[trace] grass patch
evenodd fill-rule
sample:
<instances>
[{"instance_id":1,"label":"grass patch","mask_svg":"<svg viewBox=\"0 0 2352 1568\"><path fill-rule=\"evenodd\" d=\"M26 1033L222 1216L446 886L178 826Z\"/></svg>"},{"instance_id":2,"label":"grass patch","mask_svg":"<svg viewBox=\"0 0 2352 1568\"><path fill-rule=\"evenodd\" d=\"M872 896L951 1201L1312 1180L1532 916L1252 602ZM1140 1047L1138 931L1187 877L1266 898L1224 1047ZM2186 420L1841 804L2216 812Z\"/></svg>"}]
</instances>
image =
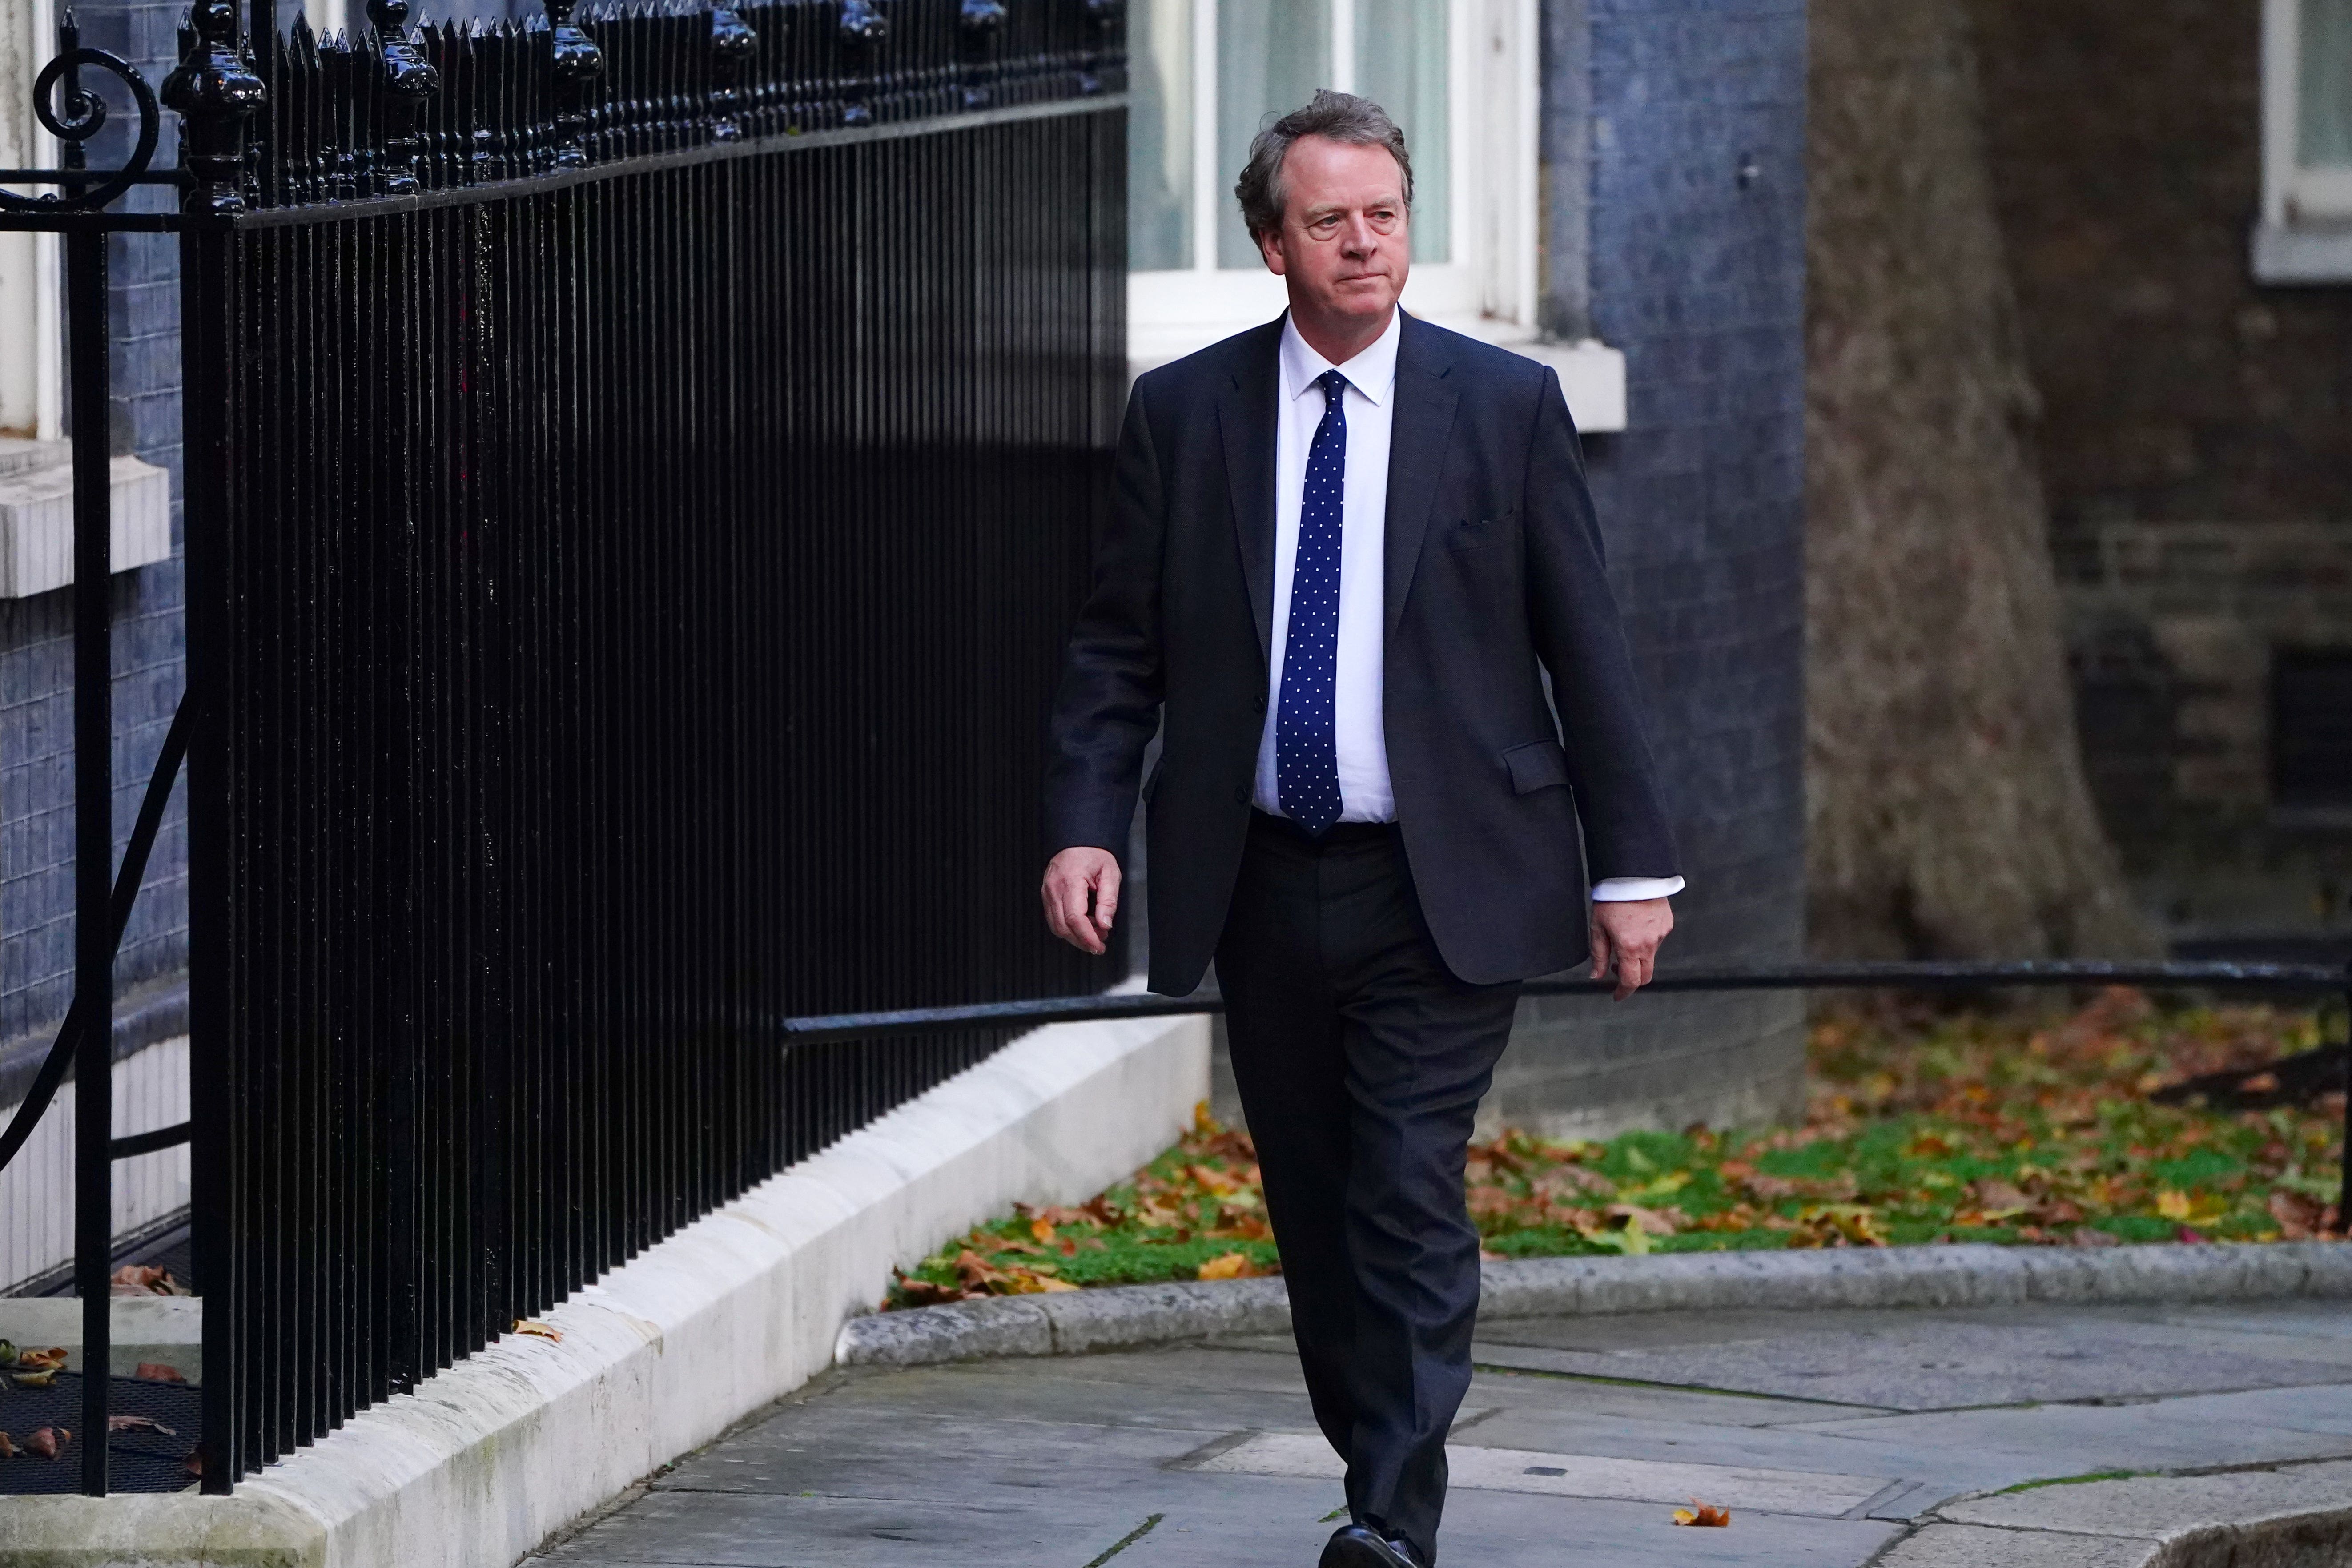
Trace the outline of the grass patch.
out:
<instances>
[{"instance_id":1,"label":"grass patch","mask_svg":"<svg viewBox=\"0 0 2352 1568\"><path fill-rule=\"evenodd\" d=\"M2009 1487L1995 1495L2008 1495L2049 1488L2069 1486L2133 1478L2158 1473L2124 1469L2118 1469L2064 1477L2031 1480Z\"/></svg>"},{"instance_id":2,"label":"grass patch","mask_svg":"<svg viewBox=\"0 0 2352 1568\"><path fill-rule=\"evenodd\" d=\"M2317 1014L2265 1007L2160 1009L2135 992L2115 990L2067 1016L1880 1011L1828 1016L1810 1030L1811 1100L1801 1124L1752 1131L1631 1131L1606 1142L1549 1142L1514 1131L1471 1148L1465 1186L1487 1255L1507 1258L1971 1242L2093 1246L2136 1242L2252 1242L2301 1238L2333 1228L2342 1099L2246 1112L2152 1104L2150 1092L2186 1077L2265 1063L2321 1044ZM1022 1212L970 1232L893 1282L888 1305L906 1306L972 1296L1278 1272L1249 1138L1218 1127L1202 1111L1192 1132L1130 1180L1080 1206Z\"/></svg>"}]
</instances>

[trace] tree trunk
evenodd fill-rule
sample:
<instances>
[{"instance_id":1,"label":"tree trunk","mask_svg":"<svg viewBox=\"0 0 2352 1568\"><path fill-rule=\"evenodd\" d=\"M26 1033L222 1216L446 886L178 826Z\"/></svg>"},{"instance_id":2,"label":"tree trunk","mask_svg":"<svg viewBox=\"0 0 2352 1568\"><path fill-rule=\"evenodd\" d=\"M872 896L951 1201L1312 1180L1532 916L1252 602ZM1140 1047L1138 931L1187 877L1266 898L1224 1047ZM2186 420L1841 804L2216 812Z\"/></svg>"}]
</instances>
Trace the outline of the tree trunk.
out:
<instances>
[{"instance_id":1,"label":"tree trunk","mask_svg":"<svg viewBox=\"0 0 2352 1568\"><path fill-rule=\"evenodd\" d=\"M2152 949L2084 784L2041 486L2027 433L2036 411L1990 190L1972 46L1958 0L1813 0L1812 23L1809 322L1808 740L1810 921L1816 952L1852 957L2135 956Z\"/></svg>"}]
</instances>

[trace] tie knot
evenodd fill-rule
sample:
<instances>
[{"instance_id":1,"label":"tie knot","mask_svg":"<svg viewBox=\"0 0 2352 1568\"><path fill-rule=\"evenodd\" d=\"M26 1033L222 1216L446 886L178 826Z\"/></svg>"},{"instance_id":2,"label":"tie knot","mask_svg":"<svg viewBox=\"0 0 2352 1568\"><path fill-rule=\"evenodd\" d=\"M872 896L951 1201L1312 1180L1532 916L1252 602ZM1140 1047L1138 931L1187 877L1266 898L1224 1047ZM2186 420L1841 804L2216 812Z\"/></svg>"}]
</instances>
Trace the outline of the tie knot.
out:
<instances>
[{"instance_id":1,"label":"tie knot","mask_svg":"<svg viewBox=\"0 0 2352 1568\"><path fill-rule=\"evenodd\" d=\"M1331 369L1318 377L1318 383L1327 394L1327 404L1336 405L1343 393L1350 384L1340 370Z\"/></svg>"}]
</instances>

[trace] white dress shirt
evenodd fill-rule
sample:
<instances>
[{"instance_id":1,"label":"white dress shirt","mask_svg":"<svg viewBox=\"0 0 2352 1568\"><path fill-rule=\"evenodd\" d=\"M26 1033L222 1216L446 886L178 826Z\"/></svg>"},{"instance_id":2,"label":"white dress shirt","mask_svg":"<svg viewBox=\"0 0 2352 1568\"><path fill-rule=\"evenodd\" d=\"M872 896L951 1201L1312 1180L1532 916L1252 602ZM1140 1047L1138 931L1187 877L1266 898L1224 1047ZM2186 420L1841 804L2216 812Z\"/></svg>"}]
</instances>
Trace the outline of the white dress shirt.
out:
<instances>
[{"instance_id":1,"label":"white dress shirt","mask_svg":"<svg viewBox=\"0 0 2352 1568\"><path fill-rule=\"evenodd\" d=\"M1337 767L1345 822L1379 823L1396 819L1383 723L1385 522L1397 354L1402 317L1397 313L1379 338L1352 359L1336 367L1310 347L1286 316L1280 337L1276 436L1275 574L1266 716L1258 752L1255 803L1261 811L1281 815L1276 769L1277 722L1307 466L1314 437L1327 409L1317 378L1337 367L1349 382L1342 407L1346 424L1340 584L1334 698ZM1683 879L1606 879L1591 889L1596 901L1634 900L1681 892Z\"/></svg>"}]
</instances>

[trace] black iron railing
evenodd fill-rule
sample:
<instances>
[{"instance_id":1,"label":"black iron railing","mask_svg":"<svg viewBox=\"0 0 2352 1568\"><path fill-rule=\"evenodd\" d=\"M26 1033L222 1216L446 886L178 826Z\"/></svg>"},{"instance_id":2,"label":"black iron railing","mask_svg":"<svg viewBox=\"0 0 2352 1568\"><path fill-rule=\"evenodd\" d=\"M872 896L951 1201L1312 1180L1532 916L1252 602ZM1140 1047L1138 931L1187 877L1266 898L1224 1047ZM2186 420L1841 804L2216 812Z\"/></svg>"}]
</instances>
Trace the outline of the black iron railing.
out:
<instances>
[{"instance_id":1,"label":"black iron railing","mask_svg":"<svg viewBox=\"0 0 2352 1568\"><path fill-rule=\"evenodd\" d=\"M183 169L16 171L68 196L0 214L0 226L66 232L79 256L124 228L179 232L186 416L194 1270L205 1300L203 1485L214 1491L469 1352L693 1217L989 1053L1006 1032L985 1025L900 1042L781 1049L775 1017L893 1001L1031 995L1100 987L1116 973L1002 913L1034 880L1043 704L1084 579L1125 373L1124 53L1119 6L1097 0L788 0L692 9L552 5L544 23L412 28L399 0L378 0L350 38L241 32L228 0L199 0L162 103L183 117ZM103 970L85 963L81 1060L80 1283L103 1366L108 1158L167 1145L178 1130L105 1140ZM74 426L104 454L104 326ZM138 181L181 186L181 212L117 214L105 202ZM88 113L72 70L116 69L84 54L43 84ZM106 937L104 884L83 905L86 941ZM84 1448L86 1490L109 1484L105 1442ZM88 1432L105 1433L107 1379L89 1378Z\"/></svg>"}]
</instances>

